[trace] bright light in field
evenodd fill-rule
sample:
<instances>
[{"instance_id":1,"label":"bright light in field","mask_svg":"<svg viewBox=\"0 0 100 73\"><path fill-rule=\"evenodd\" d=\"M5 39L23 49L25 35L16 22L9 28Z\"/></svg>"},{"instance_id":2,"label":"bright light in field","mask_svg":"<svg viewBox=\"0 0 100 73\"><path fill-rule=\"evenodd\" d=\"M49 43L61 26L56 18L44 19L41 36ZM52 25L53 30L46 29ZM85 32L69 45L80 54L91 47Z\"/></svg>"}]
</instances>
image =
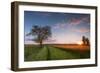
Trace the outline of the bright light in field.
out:
<instances>
[{"instance_id":1,"label":"bright light in field","mask_svg":"<svg viewBox=\"0 0 100 73\"><path fill-rule=\"evenodd\" d=\"M82 45L82 42L80 41L76 44L81 45Z\"/></svg>"}]
</instances>

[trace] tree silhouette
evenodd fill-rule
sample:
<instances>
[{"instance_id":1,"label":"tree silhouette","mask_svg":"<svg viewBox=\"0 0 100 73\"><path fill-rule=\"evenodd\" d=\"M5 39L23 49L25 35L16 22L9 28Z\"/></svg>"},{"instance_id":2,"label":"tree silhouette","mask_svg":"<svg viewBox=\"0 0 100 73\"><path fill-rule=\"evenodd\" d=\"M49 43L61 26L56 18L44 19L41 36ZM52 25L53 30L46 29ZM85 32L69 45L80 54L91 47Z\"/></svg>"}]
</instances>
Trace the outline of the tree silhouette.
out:
<instances>
[{"instance_id":1,"label":"tree silhouette","mask_svg":"<svg viewBox=\"0 0 100 73\"><path fill-rule=\"evenodd\" d=\"M82 39L83 45L90 45L89 39L84 36L82 36Z\"/></svg>"},{"instance_id":2,"label":"tree silhouette","mask_svg":"<svg viewBox=\"0 0 100 73\"><path fill-rule=\"evenodd\" d=\"M86 45L90 45L89 39L87 37L86 40Z\"/></svg>"},{"instance_id":3,"label":"tree silhouette","mask_svg":"<svg viewBox=\"0 0 100 73\"><path fill-rule=\"evenodd\" d=\"M82 36L82 40L84 46L85 44L85 36Z\"/></svg>"},{"instance_id":4,"label":"tree silhouette","mask_svg":"<svg viewBox=\"0 0 100 73\"><path fill-rule=\"evenodd\" d=\"M35 42L40 44L40 47L44 46L43 45L43 41L47 40L50 36L51 38L51 27L49 26L45 26L43 27L35 25L36 26L33 26L30 32L30 33L27 34L27 36L30 35L34 36L33 42L34 40Z\"/></svg>"}]
</instances>

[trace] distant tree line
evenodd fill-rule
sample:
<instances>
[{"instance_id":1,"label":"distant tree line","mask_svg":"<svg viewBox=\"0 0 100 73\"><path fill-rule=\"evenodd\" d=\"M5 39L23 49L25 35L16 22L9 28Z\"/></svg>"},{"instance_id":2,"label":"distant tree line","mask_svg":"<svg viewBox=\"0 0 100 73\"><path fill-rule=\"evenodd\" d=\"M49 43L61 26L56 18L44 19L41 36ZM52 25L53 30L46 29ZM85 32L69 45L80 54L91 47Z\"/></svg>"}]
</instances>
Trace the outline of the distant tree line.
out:
<instances>
[{"instance_id":1,"label":"distant tree line","mask_svg":"<svg viewBox=\"0 0 100 73\"><path fill-rule=\"evenodd\" d=\"M88 38L84 36L82 36L82 39L83 45L90 45L90 42Z\"/></svg>"}]
</instances>

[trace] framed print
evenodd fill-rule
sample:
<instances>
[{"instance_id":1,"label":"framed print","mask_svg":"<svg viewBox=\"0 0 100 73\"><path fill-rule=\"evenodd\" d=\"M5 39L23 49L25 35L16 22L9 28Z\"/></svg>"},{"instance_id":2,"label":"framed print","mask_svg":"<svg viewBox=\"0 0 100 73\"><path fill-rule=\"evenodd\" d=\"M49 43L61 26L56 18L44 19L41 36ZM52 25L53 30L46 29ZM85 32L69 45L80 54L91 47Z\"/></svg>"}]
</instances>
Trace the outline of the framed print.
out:
<instances>
[{"instance_id":1,"label":"framed print","mask_svg":"<svg viewBox=\"0 0 100 73\"><path fill-rule=\"evenodd\" d=\"M11 68L13 71L17 71L36 70L52 69L67 68L86 67L94 66L97 66L97 7L95 6L86 6L76 5L56 4L42 3L22 2L12 2L11 5Z\"/></svg>"}]
</instances>

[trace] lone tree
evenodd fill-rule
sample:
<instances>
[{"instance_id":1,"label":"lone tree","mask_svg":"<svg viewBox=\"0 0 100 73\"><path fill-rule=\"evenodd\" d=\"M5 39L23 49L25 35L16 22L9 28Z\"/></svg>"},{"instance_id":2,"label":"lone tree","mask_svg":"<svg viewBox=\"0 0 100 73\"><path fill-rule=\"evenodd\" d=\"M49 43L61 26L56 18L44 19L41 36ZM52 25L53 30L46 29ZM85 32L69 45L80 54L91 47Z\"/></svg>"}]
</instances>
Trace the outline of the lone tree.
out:
<instances>
[{"instance_id":1,"label":"lone tree","mask_svg":"<svg viewBox=\"0 0 100 73\"><path fill-rule=\"evenodd\" d=\"M51 38L51 27L49 26L45 26L43 27L35 25L36 26L33 26L30 32L30 33L27 34L27 36L31 35L34 36L33 42L34 40L37 44L38 42L41 48L43 46L43 42L49 38L50 36Z\"/></svg>"}]
</instances>

